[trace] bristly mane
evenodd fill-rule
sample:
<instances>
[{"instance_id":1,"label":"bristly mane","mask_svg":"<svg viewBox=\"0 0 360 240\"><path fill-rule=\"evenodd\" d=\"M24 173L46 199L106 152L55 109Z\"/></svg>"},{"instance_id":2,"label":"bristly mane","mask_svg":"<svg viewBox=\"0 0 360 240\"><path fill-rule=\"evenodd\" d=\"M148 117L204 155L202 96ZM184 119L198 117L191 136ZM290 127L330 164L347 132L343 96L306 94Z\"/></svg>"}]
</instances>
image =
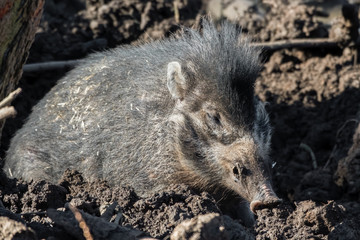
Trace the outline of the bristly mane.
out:
<instances>
[{"instance_id":1,"label":"bristly mane","mask_svg":"<svg viewBox=\"0 0 360 240\"><path fill-rule=\"evenodd\" d=\"M229 22L223 22L218 30L214 23L204 18L201 25L202 30L184 29L181 40L188 44L188 51L186 59L182 60L193 62L196 66L196 75L215 83L220 95L225 97L225 100L228 104L230 112L239 117L247 123L252 122L254 117L254 84L259 72L261 68L259 57L260 49L250 48L248 39L241 36L241 28Z\"/></svg>"}]
</instances>

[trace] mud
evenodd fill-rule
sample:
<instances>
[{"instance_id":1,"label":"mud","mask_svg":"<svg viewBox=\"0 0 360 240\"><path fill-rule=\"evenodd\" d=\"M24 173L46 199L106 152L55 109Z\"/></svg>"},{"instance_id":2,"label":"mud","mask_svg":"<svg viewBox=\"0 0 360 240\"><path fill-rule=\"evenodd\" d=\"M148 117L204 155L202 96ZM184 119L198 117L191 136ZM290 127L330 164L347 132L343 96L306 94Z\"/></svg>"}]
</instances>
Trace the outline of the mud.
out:
<instances>
[{"instance_id":1,"label":"mud","mask_svg":"<svg viewBox=\"0 0 360 240\"><path fill-rule=\"evenodd\" d=\"M183 185L169 186L169 190L155 194L147 199L139 197L135 190L123 185L111 189L106 182L100 180L93 183L85 182L80 174L75 170L66 171L61 181L55 185L44 181L30 182L7 178L4 174L0 173L0 225L10 224L13 228L0 227L0 238L24 236L30 239L84 239L84 233L77 225L78 220L73 219L73 226L66 225L59 216L69 218L74 215L69 208L69 202L82 213L91 233L99 239L105 239L116 235L98 235L99 231L109 228L124 232L133 238L145 236L162 239L220 239L360 239L360 180L360 86L359 49L353 43L357 37L352 29L358 27L358 18L341 17L341 5L333 6L337 13L336 17L320 4L316 7L294 2L286 6L283 2L274 0L252 7L241 13L232 12L245 31L257 42L304 38L327 38L338 39L340 32L341 44L333 48L311 48L265 51L263 55L264 67L256 85L256 92L259 98L267 102L273 128L272 150L274 189L285 202L275 208L258 210L256 227L246 228L241 221L223 215L213 197L205 192L196 192ZM153 1L132 0L122 1L98 1L92 0L62 1L48 0L46 4L43 19L29 58L29 63L82 58L89 53L123 44L132 44L168 36L179 29L179 24L189 26L199 22L200 17L214 1L178 1L179 23L176 19L173 4L171 0ZM20 84L25 91L14 104L19 113L17 118L8 120L1 142L2 157L14 131L19 128L35 103L43 96L68 69L64 68L56 71L46 71L24 74ZM95 223L103 221L112 224L107 227L96 227ZM222 17L234 19L227 10ZM223 1L225 7L236 1ZM119 230L117 226L126 227Z\"/></svg>"}]
</instances>

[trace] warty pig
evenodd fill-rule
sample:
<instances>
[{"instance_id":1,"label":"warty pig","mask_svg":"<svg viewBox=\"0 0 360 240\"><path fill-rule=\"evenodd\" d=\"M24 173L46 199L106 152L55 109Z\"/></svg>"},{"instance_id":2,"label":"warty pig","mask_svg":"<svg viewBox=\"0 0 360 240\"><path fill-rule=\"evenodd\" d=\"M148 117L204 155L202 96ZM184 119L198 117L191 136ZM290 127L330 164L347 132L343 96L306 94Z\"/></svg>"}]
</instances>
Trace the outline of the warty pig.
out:
<instances>
[{"instance_id":1,"label":"warty pig","mask_svg":"<svg viewBox=\"0 0 360 240\"><path fill-rule=\"evenodd\" d=\"M184 183L196 189L217 193L221 198L227 192L239 202L246 202L252 211L260 207L275 204L280 201L272 189L270 181L269 157L271 130L264 106L254 95L254 83L260 69L259 51L250 47L247 40L241 37L241 29L225 21L219 29L210 21L203 19L202 30L184 29L181 36L137 46L119 47L113 50L93 54L63 78L34 108L26 124L14 136L7 154L4 170L9 176L27 179L43 179L56 182L67 168L78 169L87 180L104 179L113 185L130 185L141 195L164 189L171 183Z\"/></svg>"}]
</instances>

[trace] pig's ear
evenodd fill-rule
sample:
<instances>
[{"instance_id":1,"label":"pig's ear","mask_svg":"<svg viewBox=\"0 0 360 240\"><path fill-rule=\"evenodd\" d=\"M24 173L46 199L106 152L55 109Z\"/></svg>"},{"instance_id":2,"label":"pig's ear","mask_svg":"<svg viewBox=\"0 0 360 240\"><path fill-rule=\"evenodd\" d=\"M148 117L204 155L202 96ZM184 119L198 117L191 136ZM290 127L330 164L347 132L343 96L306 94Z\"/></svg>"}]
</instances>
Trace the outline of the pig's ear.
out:
<instances>
[{"instance_id":1,"label":"pig's ear","mask_svg":"<svg viewBox=\"0 0 360 240\"><path fill-rule=\"evenodd\" d=\"M167 69L167 86L169 90L170 93L174 99L178 99L183 100L185 94L186 86L186 80L182 73L181 66L179 62L169 62Z\"/></svg>"}]
</instances>

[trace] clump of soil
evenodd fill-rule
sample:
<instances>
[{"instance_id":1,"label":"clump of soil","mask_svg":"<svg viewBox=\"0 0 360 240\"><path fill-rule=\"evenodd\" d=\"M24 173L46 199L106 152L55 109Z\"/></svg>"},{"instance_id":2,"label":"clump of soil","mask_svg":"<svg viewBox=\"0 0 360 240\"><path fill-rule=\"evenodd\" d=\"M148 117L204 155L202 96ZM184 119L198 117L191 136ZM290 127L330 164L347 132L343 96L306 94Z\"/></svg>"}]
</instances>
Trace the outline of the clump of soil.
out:
<instances>
[{"instance_id":1,"label":"clump of soil","mask_svg":"<svg viewBox=\"0 0 360 240\"><path fill-rule=\"evenodd\" d=\"M201 214L210 213L221 213L213 198L209 194L205 192L197 194L186 186L180 185L169 186L169 190L165 192L161 192L149 197L145 198L138 197L134 189L127 187L118 187L110 188L105 181L100 181L92 183L85 182L79 172L69 170L65 172L62 180L60 180L60 185L65 187L68 191L67 200L74 206L88 213L100 216L109 205L116 202L118 207L118 213L120 210L123 217L121 223L125 226L130 226L148 233L154 237L163 238L171 233L175 226L184 220Z\"/></svg>"},{"instance_id":2,"label":"clump of soil","mask_svg":"<svg viewBox=\"0 0 360 240\"><path fill-rule=\"evenodd\" d=\"M137 196L134 190L128 187L118 187L110 188L105 181L90 182L85 182L79 172L72 170L67 170L58 185L53 185L43 181L37 181L22 185L18 182L14 180L8 179L1 173L2 180L0 187L0 195L4 205L1 210L5 212L4 216L17 220L24 219L28 222L29 227L35 229L39 238L43 238L50 237L55 231L64 231L64 226L60 224L59 229L55 230L49 230L50 226L53 222L46 212L49 209L58 209L58 212L63 212L66 201L78 209L95 216L101 216L108 215L109 220L115 221L117 215L122 216L120 225L138 229L154 237L163 238L170 235L173 229L181 222L186 219L190 219L198 215L209 213L221 213L215 201L207 192L197 193L183 185L179 185L169 186L169 190L165 192L161 192L147 198L142 198ZM71 235L72 229L65 229L66 234ZM114 208L112 212L105 213L108 208ZM6 211L6 207L12 211ZM59 217L56 217L55 224ZM111 207L114 202L116 204Z\"/></svg>"},{"instance_id":3,"label":"clump of soil","mask_svg":"<svg viewBox=\"0 0 360 240\"><path fill-rule=\"evenodd\" d=\"M319 20L325 13L317 8L297 3L283 4L276 0L262 3L266 14L261 15L255 8L251 8L238 20L247 32L260 42L289 39L328 37L341 41L339 46L331 49L323 47L318 48L288 49L264 52L264 67L255 86L257 96L266 102L273 126L272 151L274 189L285 202L276 207L257 211L257 224L252 228L245 227L242 222L224 215L210 194L197 192L182 185L170 186L168 191L160 192L146 198L139 197L134 189L124 186L110 187L105 181L86 182L76 170L67 170L59 184L51 184L44 181L28 182L8 178L0 172L0 225L8 223L14 228L0 228L0 236L26 236L30 239L42 238L49 239L84 239L84 232L77 224L84 222L97 239L125 238L129 239L145 236L167 239L193 238L252 239L360 239L359 221L360 207L360 73L358 63L358 37L353 30L359 24L358 15L349 14L334 20L332 25ZM175 18L174 1L167 0L157 1L130 0L124 1L100 1L92 0L62 1L48 0L43 19L28 62L37 62L80 58L93 51L111 47L120 44L159 38L175 32L179 27ZM14 103L19 113L18 118L6 124L1 145L4 151L12 134L30 111L30 107L38 101L64 73L66 69L61 69L56 72L26 73L21 81L25 93ZM188 26L197 22L208 1L182 1L178 2L180 24ZM74 218L79 211L82 218ZM347 37L339 39L339 33Z\"/></svg>"}]
</instances>

